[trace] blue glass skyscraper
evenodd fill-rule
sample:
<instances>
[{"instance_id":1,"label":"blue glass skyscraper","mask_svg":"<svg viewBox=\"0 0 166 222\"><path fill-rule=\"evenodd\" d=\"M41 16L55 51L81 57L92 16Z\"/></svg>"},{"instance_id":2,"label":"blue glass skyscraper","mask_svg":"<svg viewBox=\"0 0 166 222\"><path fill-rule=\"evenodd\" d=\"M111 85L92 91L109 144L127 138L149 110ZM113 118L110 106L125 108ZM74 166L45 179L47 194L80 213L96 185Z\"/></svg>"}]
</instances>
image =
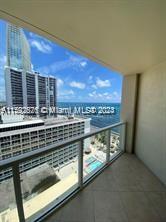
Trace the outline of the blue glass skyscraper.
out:
<instances>
[{"instance_id":1,"label":"blue glass skyscraper","mask_svg":"<svg viewBox=\"0 0 166 222\"><path fill-rule=\"evenodd\" d=\"M27 39L22 29L23 28L18 27L15 25L9 23L7 26L7 66L25 70L27 71L31 71L31 62L30 51L30 47Z\"/></svg>"}]
</instances>

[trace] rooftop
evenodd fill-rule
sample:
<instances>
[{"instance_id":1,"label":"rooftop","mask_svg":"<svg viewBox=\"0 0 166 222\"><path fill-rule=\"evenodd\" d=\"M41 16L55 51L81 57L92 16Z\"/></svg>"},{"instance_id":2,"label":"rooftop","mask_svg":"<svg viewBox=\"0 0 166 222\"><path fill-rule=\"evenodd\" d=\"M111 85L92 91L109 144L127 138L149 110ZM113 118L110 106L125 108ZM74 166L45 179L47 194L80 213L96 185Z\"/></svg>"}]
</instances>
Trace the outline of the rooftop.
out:
<instances>
[{"instance_id":1,"label":"rooftop","mask_svg":"<svg viewBox=\"0 0 166 222\"><path fill-rule=\"evenodd\" d=\"M53 117L46 119L35 119L27 120L20 122L10 123L4 124L0 124L0 129L6 128L9 127L21 126L33 124L44 123L43 125L39 126L35 127L37 126L32 127L23 129L11 130L6 132L2 132L1 134L2 138L3 136L7 136L19 133L25 133L30 131L30 128L33 130L37 129L38 130L46 129L52 127L57 127L66 125L71 124L73 124L79 122L90 121L90 119L88 118L75 117L71 119L68 118L64 116L61 117L59 116L57 117Z\"/></svg>"},{"instance_id":2,"label":"rooftop","mask_svg":"<svg viewBox=\"0 0 166 222\"><path fill-rule=\"evenodd\" d=\"M22 126L26 125L33 124L43 123L44 121L40 119L32 119L34 120L29 120L21 121L17 122L9 123L0 124L0 129L11 127Z\"/></svg>"}]
</instances>

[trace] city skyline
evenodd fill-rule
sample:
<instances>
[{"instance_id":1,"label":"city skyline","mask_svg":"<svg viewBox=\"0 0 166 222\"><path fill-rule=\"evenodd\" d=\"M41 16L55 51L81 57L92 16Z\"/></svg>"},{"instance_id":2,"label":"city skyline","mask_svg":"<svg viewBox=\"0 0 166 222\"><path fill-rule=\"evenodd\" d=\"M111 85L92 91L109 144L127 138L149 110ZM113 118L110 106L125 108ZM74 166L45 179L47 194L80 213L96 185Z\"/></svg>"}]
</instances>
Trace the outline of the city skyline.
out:
<instances>
[{"instance_id":1,"label":"city skyline","mask_svg":"<svg viewBox=\"0 0 166 222\"><path fill-rule=\"evenodd\" d=\"M43 107L47 107L48 109L51 107L56 107L57 97L56 90L57 86L56 82L57 82L55 77L47 76L42 76L42 74L34 72L32 69L31 64L30 45L27 38L24 33L23 29L15 25L8 23L7 26L7 63L5 67L5 85L6 103L7 107L37 107L40 109ZM39 109L39 115L42 115L40 111Z\"/></svg>"},{"instance_id":2,"label":"city skyline","mask_svg":"<svg viewBox=\"0 0 166 222\"><path fill-rule=\"evenodd\" d=\"M51 75L57 78L58 86L58 102L120 102L121 98L121 94L122 78L118 72L112 71L107 68L100 65L82 56L75 53L70 50L48 40L31 32L24 30L25 35L29 42L31 50L31 55L32 67L34 70L46 75ZM5 53L6 51L6 33L5 31L7 22L0 20L0 28L1 32L0 37L3 43L0 47L0 99L1 101L5 99L4 80L4 68L6 57Z\"/></svg>"}]
</instances>

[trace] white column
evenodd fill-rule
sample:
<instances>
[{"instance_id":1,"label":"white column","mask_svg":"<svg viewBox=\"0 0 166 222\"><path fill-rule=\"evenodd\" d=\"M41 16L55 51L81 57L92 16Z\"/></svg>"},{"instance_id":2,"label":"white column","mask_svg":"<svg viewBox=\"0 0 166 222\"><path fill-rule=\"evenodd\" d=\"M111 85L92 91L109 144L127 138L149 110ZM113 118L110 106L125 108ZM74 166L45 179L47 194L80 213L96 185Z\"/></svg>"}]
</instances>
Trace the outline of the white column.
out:
<instances>
[{"instance_id":1,"label":"white column","mask_svg":"<svg viewBox=\"0 0 166 222\"><path fill-rule=\"evenodd\" d=\"M126 152L130 153L134 152L135 131L136 124L137 106L138 96L139 78L139 74L132 74L134 75L130 75L124 76L123 83L122 97L121 110L121 120L127 122L126 139Z\"/></svg>"}]
</instances>

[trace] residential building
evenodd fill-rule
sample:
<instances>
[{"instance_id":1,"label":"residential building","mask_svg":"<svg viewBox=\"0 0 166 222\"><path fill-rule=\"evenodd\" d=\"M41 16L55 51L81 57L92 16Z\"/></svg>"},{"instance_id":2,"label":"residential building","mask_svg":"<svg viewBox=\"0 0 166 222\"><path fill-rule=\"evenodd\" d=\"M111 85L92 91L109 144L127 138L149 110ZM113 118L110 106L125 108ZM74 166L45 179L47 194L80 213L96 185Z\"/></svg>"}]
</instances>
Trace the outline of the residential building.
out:
<instances>
[{"instance_id":1,"label":"residential building","mask_svg":"<svg viewBox=\"0 0 166 222\"><path fill-rule=\"evenodd\" d=\"M5 81L6 99L7 107L15 107L13 106L19 107L23 107L24 104L23 99L24 99L23 92L23 82L22 71L18 71L20 70L5 67Z\"/></svg>"},{"instance_id":2,"label":"residential building","mask_svg":"<svg viewBox=\"0 0 166 222\"><path fill-rule=\"evenodd\" d=\"M23 69L27 71L31 71L31 64L30 51L30 47L27 39L24 33L23 29L15 25L8 23L7 28L7 64L5 65L12 67L20 69Z\"/></svg>"},{"instance_id":3,"label":"residential building","mask_svg":"<svg viewBox=\"0 0 166 222\"><path fill-rule=\"evenodd\" d=\"M37 72L31 71L31 67L30 46L22 28L19 28L18 26L8 23L7 28L7 65L5 68L5 73L6 95L7 107L39 107L39 115L45 115L50 112L43 114L40 111L42 107L50 108L51 107L56 107L56 81L55 77L50 76L46 77Z\"/></svg>"},{"instance_id":4,"label":"residential building","mask_svg":"<svg viewBox=\"0 0 166 222\"><path fill-rule=\"evenodd\" d=\"M30 152L34 150L42 148L67 140L67 139L81 135L90 131L90 119L82 119L78 118L68 119L67 117L63 117L55 118L52 117L45 120L37 119L16 122L12 123L6 123L0 124L0 160L4 160L13 157L26 153ZM67 164L77 157L78 153L78 144L74 143L61 149L56 150L47 154L26 162L20 166L21 172L22 172L40 165L46 162L50 164L53 168L60 168ZM11 170L7 170L0 173L0 181L10 177L11 175Z\"/></svg>"},{"instance_id":5,"label":"residential building","mask_svg":"<svg viewBox=\"0 0 166 222\"><path fill-rule=\"evenodd\" d=\"M56 81L55 77L49 76L47 77L35 72L29 72L27 71L9 67L5 67L5 76L6 92L6 96L7 106L10 107L38 107L40 112L42 107L45 107L49 109L51 107L56 107Z\"/></svg>"}]
</instances>

